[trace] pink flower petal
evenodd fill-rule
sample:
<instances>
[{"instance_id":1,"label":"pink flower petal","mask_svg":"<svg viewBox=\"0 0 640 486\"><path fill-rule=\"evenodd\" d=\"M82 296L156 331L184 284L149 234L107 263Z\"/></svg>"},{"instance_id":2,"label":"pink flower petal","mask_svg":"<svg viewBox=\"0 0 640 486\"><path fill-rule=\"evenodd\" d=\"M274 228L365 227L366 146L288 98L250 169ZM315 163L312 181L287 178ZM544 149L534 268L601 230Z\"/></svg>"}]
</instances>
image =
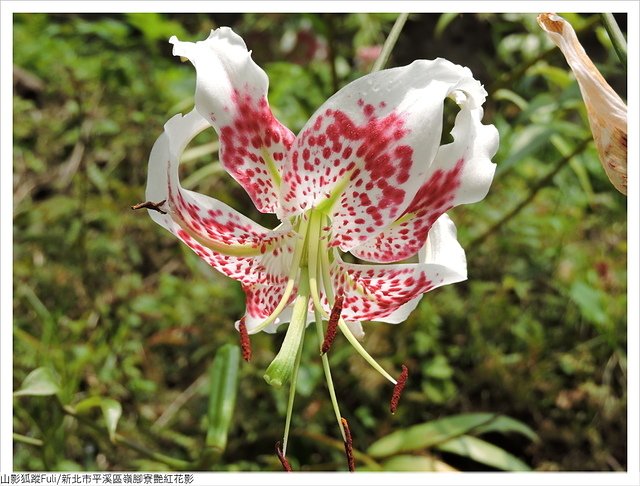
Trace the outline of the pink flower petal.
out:
<instances>
[{"instance_id":1,"label":"pink flower petal","mask_svg":"<svg viewBox=\"0 0 640 486\"><path fill-rule=\"evenodd\" d=\"M408 66L377 72L354 81L329 99L310 120L296 139L284 167L282 190L282 205L285 215L294 215L324 204L332 220L333 244L346 251L370 239L402 215L426 180L439 147L444 99L451 94L466 98L471 109L479 108L487 94L467 69L442 59L431 61L416 61Z\"/></svg>"},{"instance_id":2,"label":"pink flower petal","mask_svg":"<svg viewBox=\"0 0 640 486\"><path fill-rule=\"evenodd\" d=\"M178 179L178 162L184 149L192 138L209 126L195 110L184 116L176 115L166 123L164 132L155 143L150 155L146 199L152 201L167 201L164 207L168 214L148 211L152 219L178 237L206 262L224 274L247 285L278 280L288 270L296 236L286 224L273 231L264 228L220 201L182 188Z\"/></svg>"},{"instance_id":3,"label":"pink flower petal","mask_svg":"<svg viewBox=\"0 0 640 486\"><path fill-rule=\"evenodd\" d=\"M227 26L212 31L207 40L194 43L180 41L174 36L169 40L174 45L173 54L188 58L196 68L197 78L195 101L196 109L215 129L220 139L220 161L225 168L245 189L260 212L277 213L279 208L278 196L282 165L294 138L293 134L274 117L267 101L268 79L263 70L255 64L243 40Z\"/></svg>"},{"instance_id":4,"label":"pink flower petal","mask_svg":"<svg viewBox=\"0 0 640 486\"><path fill-rule=\"evenodd\" d=\"M369 320L392 323L398 323L404 321L417 305L422 294L440 286L466 280L466 260L463 250L457 241L455 227L447 215L443 215L433 224L426 243L419 254L419 264L370 265L346 264L338 256L331 267L331 276L335 287L344 289L343 317L351 321L360 320Z\"/></svg>"},{"instance_id":5,"label":"pink flower petal","mask_svg":"<svg viewBox=\"0 0 640 486\"><path fill-rule=\"evenodd\" d=\"M494 175L495 165L490 160L497 150L499 134L493 125L485 125L481 123L482 109L471 110L465 107L459 112L452 132L454 142L441 147L427 172L426 182L421 186L411 203L396 222L379 234L351 250L358 258L375 262L390 262L402 260L414 256L424 244L432 224L444 213L451 208L461 204L477 202L486 196Z\"/></svg>"}]
</instances>

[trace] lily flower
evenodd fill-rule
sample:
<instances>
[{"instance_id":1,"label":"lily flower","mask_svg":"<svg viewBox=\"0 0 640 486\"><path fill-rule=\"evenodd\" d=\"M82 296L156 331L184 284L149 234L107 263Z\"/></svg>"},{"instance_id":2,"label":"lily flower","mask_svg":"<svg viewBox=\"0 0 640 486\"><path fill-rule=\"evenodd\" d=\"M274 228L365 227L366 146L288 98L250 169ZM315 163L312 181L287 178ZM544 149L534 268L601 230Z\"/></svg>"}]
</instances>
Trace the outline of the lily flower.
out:
<instances>
[{"instance_id":1,"label":"lily flower","mask_svg":"<svg viewBox=\"0 0 640 486\"><path fill-rule=\"evenodd\" d=\"M587 111L590 126L602 166L611 182L617 190L626 195L627 191L627 107L620 97L607 82L588 56L580 43L574 30L570 23L560 16L553 13L542 13L537 18L538 23L560 49L565 57L578 82Z\"/></svg>"},{"instance_id":2,"label":"lily flower","mask_svg":"<svg viewBox=\"0 0 640 486\"><path fill-rule=\"evenodd\" d=\"M152 219L175 235L210 266L241 283L246 295L246 314L235 323L246 344L248 333L275 332L282 323L289 323L282 346L265 373L266 382L277 387L292 382L282 450L277 454L285 456L298 365L306 326L314 321L320 344L324 334L323 319L338 328L359 354L396 387L395 399L407 376L405 366L398 381L378 364L357 341L363 334L361 321L396 323L404 321L426 291L467 278L465 253L456 238L456 228L445 212L458 205L477 202L486 196L496 168L490 160L497 150L498 134L494 126L481 123L486 92L468 69L442 59L416 61L407 66L376 72L352 82L325 102L296 136L276 119L267 102L268 78L253 60L242 38L224 26L201 42L182 42L172 36L173 54L190 60L197 73L194 111L170 118L150 154L146 196L151 205L149 213ZM220 140L219 160L230 175L245 189L259 212L276 214L281 223L274 229L265 228L218 200L180 187L178 175L179 156L198 133L213 126ZM452 132L453 142L440 146L444 99L453 98L460 108ZM345 444L348 439L333 388L327 353L320 353L332 403ZM342 257L347 253L372 263L352 263Z\"/></svg>"}]
</instances>

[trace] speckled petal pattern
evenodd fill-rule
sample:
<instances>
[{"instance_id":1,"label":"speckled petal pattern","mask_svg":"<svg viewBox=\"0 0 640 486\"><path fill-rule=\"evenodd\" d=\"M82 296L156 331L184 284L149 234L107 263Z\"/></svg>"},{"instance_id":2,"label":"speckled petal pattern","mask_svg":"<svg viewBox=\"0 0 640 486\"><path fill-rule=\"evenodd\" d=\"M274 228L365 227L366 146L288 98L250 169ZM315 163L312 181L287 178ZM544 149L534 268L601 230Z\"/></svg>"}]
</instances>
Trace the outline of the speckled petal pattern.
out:
<instances>
[{"instance_id":1,"label":"speckled petal pattern","mask_svg":"<svg viewBox=\"0 0 640 486\"><path fill-rule=\"evenodd\" d=\"M196 68L197 78L195 105L200 114L215 128L220 140L220 162L247 192L259 211L269 213L279 213L279 188L281 167L295 136L274 117L267 101L268 79L265 73L253 60L243 40L228 27L222 27L212 31L205 41L193 42L181 42L174 36L169 40L174 45L173 54L188 58Z\"/></svg>"}]
</instances>

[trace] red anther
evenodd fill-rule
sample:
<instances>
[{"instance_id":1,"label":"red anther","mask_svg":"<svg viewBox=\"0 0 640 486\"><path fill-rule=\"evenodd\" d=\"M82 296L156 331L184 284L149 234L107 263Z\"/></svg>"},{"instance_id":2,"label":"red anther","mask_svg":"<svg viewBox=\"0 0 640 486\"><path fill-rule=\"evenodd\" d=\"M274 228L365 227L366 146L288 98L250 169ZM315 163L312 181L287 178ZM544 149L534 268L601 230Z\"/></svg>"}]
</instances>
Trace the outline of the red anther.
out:
<instances>
[{"instance_id":1,"label":"red anther","mask_svg":"<svg viewBox=\"0 0 640 486\"><path fill-rule=\"evenodd\" d=\"M393 415L396 412L401 395L402 392L406 384L408 377L408 368L403 364L401 373L394 388L392 396L390 403L390 410Z\"/></svg>"},{"instance_id":2,"label":"red anther","mask_svg":"<svg viewBox=\"0 0 640 486\"><path fill-rule=\"evenodd\" d=\"M343 304L343 294L341 290L336 296L334 305L329 318L328 325L324 340L322 344L321 351L323 355L328 352L336 336L337 332L338 322L340 318Z\"/></svg>"},{"instance_id":3,"label":"red anther","mask_svg":"<svg viewBox=\"0 0 640 486\"><path fill-rule=\"evenodd\" d=\"M284 455L280 447L280 443L278 440L275 445L275 449L278 457L283 467L286 472L292 472L292 469L288 461Z\"/></svg>"},{"instance_id":4,"label":"red anther","mask_svg":"<svg viewBox=\"0 0 640 486\"><path fill-rule=\"evenodd\" d=\"M252 356L250 338L246 327L245 320L244 316L239 323L240 341L243 359L247 362L249 362Z\"/></svg>"},{"instance_id":5,"label":"red anther","mask_svg":"<svg viewBox=\"0 0 640 486\"><path fill-rule=\"evenodd\" d=\"M341 418L341 422L343 426L346 440L345 439L344 445L347 458L348 466L350 472L355 472L355 461L353 453L353 442L350 430L348 424L347 420L345 418Z\"/></svg>"}]
</instances>

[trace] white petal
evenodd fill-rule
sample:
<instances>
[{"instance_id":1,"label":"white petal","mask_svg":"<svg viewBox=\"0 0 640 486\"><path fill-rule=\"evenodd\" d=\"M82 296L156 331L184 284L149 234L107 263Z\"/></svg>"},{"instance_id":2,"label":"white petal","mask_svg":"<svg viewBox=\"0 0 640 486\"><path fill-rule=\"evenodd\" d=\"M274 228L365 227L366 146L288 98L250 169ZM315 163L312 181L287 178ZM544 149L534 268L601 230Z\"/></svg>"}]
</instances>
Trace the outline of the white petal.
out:
<instances>
[{"instance_id":1,"label":"white petal","mask_svg":"<svg viewBox=\"0 0 640 486\"><path fill-rule=\"evenodd\" d=\"M248 285L281 278L283 272L287 272L295 238L289 226L283 225L275 230L268 230L216 199L181 188L178 178L178 164L182 153L190 140L203 130L210 126L195 110L184 116L176 115L165 124L165 130L155 143L150 155L146 196L147 200L155 202L167 201L163 207L167 214L149 210L149 214L153 220L174 234L209 264L226 275ZM268 260L277 251L279 266Z\"/></svg>"},{"instance_id":2,"label":"white petal","mask_svg":"<svg viewBox=\"0 0 640 486\"><path fill-rule=\"evenodd\" d=\"M444 214L432 225L423 251L420 255L420 261L426 264L437 264L446 266L453 272L459 276L459 281L466 280L467 276L467 264L464 250L457 239L457 230L453 222L448 215Z\"/></svg>"},{"instance_id":3,"label":"white petal","mask_svg":"<svg viewBox=\"0 0 640 486\"><path fill-rule=\"evenodd\" d=\"M492 125L481 124L482 112L481 108L471 109L466 106L466 99L458 115L452 133L455 141L441 147L428 171L426 182L422 185L411 203L404 212L399 220L379 234L351 250L358 258L376 262L390 262L402 260L414 256L424 244L431 225L441 214L458 205L477 202L485 197L491 184L496 166L490 161L497 150L499 137L496 128Z\"/></svg>"},{"instance_id":4,"label":"white petal","mask_svg":"<svg viewBox=\"0 0 640 486\"><path fill-rule=\"evenodd\" d=\"M254 62L243 40L228 27L222 27L211 32L207 40L194 43L179 41L175 36L170 39L174 54L188 58L196 68L197 78L195 101L196 109L216 130L220 139L220 161L226 169L245 189L258 209L263 212L279 212L279 185L281 166L295 136L273 116L267 100L268 80L266 73Z\"/></svg>"},{"instance_id":5,"label":"white petal","mask_svg":"<svg viewBox=\"0 0 640 486\"><path fill-rule=\"evenodd\" d=\"M333 244L347 251L383 230L404 212L426 179L438 151L442 128L443 105L446 97L452 95L473 110L479 108L487 95L478 81L473 78L469 70L442 59L432 61L416 61L408 66L377 72L354 81L330 98L313 116L297 138L284 167L282 194L282 204L286 215L298 214L312 207L331 204L328 211L332 218Z\"/></svg>"},{"instance_id":6,"label":"white petal","mask_svg":"<svg viewBox=\"0 0 640 486\"><path fill-rule=\"evenodd\" d=\"M356 338L356 339L361 340L364 338L365 334L362 324L360 321L347 321L345 323L351 332Z\"/></svg>"},{"instance_id":7,"label":"white petal","mask_svg":"<svg viewBox=\"0 0 640 486\"><path fill-rule=\"evenodd\" d=\"M446 266L450 268L454 275L457 275L456 281L461 281L467 278L466 256L464 251L457 239L457 232L454 224L445 213L431 226L428 236L427 241L419 253L419 263L426 264L436 264ZM381 322L395 324L405 321L417 306L424 294L422 294L399 307L388 316L374 320Z\"/></svg>"},{"instance_id":8,"label":"white petal","mask_svg":"<svg viewBox=\"0 0 640 486\"><path fill-rule=\"evenodd\" d=\"M293 306L292 304L285 308L282 312L275 320L274 322L263 329L264 332L271 334L278 332L279 327L282 325L290 322L292 315ZM249 334L264 321L264 317L257 317L251 314L248 310L244 316L246 328ZM315 313L311 312L307 314L307 326L315 322ZM239 330L239 326L240 320L235 322L236 330Z\"/></svg>"}]
</instances>

